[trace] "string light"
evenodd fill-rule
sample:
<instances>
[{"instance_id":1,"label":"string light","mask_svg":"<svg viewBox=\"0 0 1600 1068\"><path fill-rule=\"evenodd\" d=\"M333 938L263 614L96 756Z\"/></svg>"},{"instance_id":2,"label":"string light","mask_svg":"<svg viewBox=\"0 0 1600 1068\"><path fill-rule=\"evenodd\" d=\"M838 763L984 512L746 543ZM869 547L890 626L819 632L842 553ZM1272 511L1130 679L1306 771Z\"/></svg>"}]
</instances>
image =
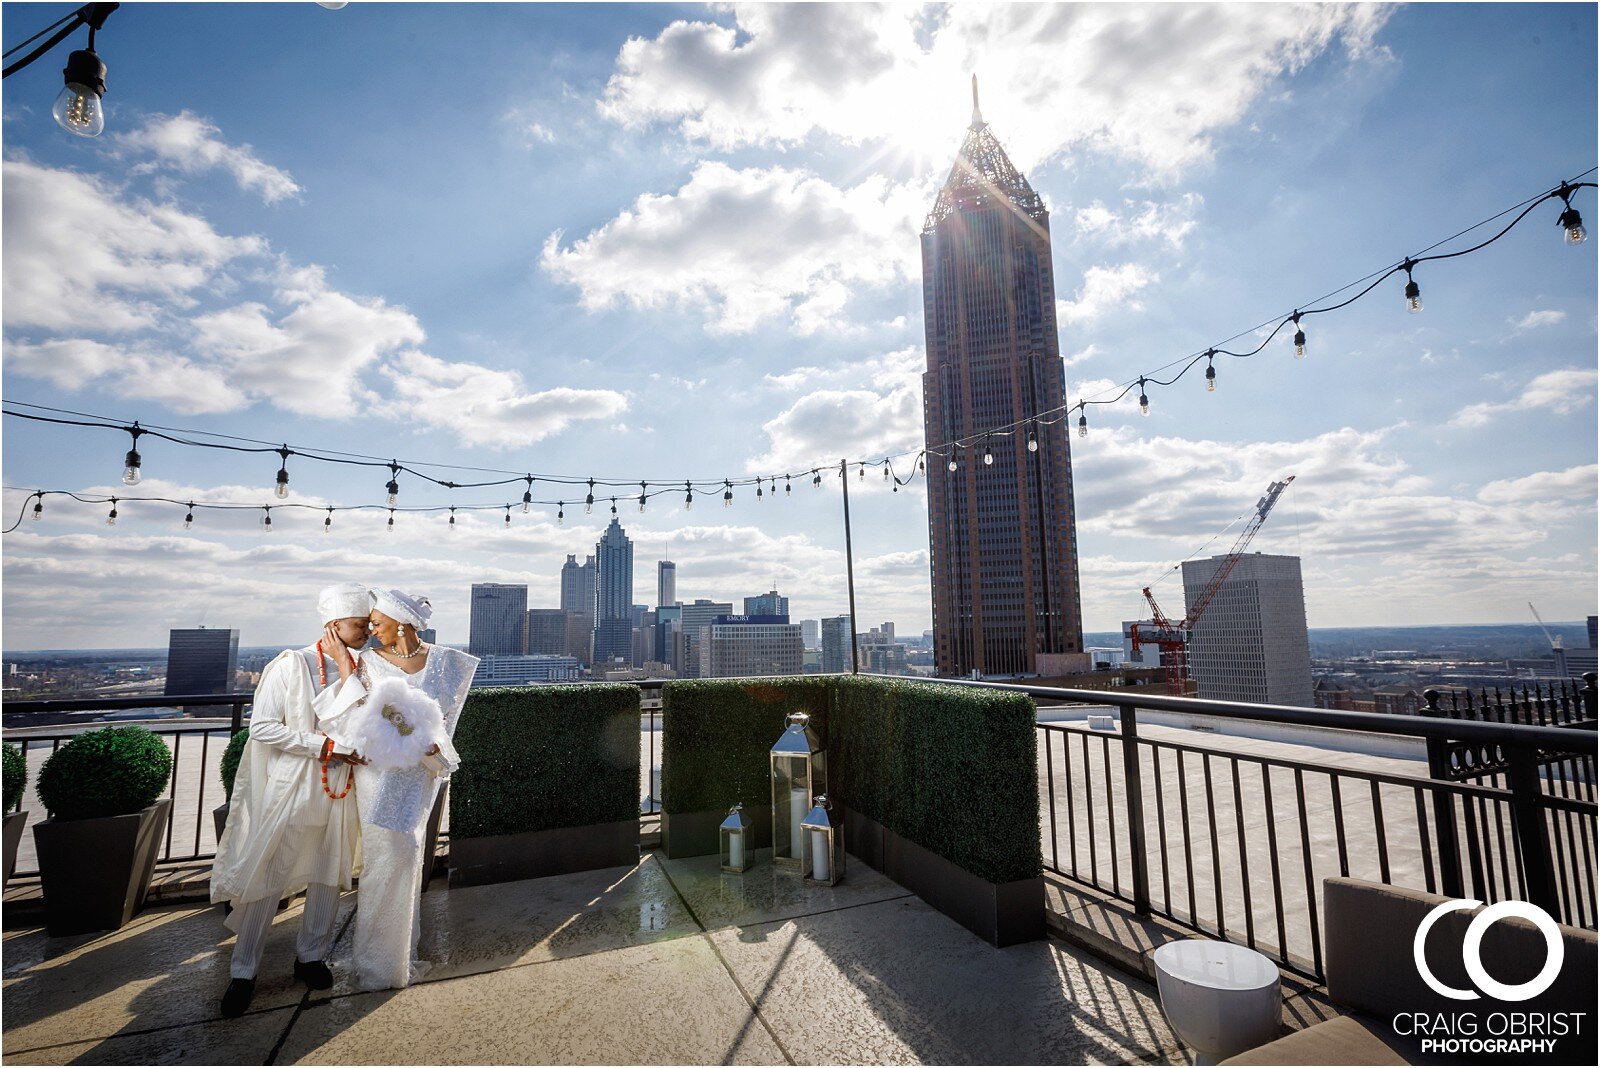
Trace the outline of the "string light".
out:
<instances>
[{"instance_id":1,"label":"string light","mask_svg":"<svg viewBox=\"0 0 1600 1068\"><path fill-rule=\"evenodd\" d=\"M117 507L118 499L114 497L110 500L111 506L106 521L106 525L111 526L115 526L118 515L118 511Z\"/></svg>"},{"instance_id":2,"label":"string light","mask_svg":"<svg viewBox=\"0 0 1600 1068\"><path fill-rule=\"evenodd\" d=\"M789 475L785 475L785 493L786 497L792 496L792 483Z\"/></svg>"},{"instance_id":3,"label":"string light","mask_svg":"<svg viewBox=\"0 0 1600 1068\"><path fill-rule=\"evenodd\" d=\"M758 477L756 485L756 497L759 502L762 498L763 494L761 481Z\"/></svg>"},{"instance_id":4,"label":"string light","mask_svg":"<svg viewBox=\"0 0 1600 1068\"><path fill-rule=\"evenodd\" d=\"M1031 453L1037 453L1038 449L1038 443L1036 437L1034 424L1030 422L1028 433L1027 449Z\"/></svg>"},{"instance_id":5,"label":"string light","mask_svg":"<svg viewBox=\"0 0 1600 1068\"><path fill-rule=\"evenodd\" d=\"M595 483L594 479L590 478L588 482L588 492L585 503L585 514L592 514L594 502L594 497L593 490Z\"/></svg>"},{"instance_id":6,"label":"string light","mask_svg":"<svg viewBox=\"0 0 1600 1068\"><path fill-rule=\"evenodd\" d=\"M992 466L994 462L994 458L986 438L984 446L983 462L985 466Z\"/></svg>"},{"instance_id":7,"label":"string light","mask_svg":"<svg viewBox=\"0 0 1600 1068\"><path fill-rule=\"evenodd\" d=\"M820 490L822 486L822 481L819 473L817 469L813 469L813 483L814 487Z\"/></svg>"},{"instance_id":8,"label":"string light","mask_svg":"<svg viewBox=\"0 0 1600 1068\"><path fill-rule=\"evenodd\" d=\"M194 508L193 502L189 502L188 507L183 524L183 529L187 530L192 529L194 518L193 512Z\"/></svg>"},{"instance_id":9,"label":"string light","mask_svg":"<svg viewBox=\"0 0 1600 1068\"><path fill-rule=\"evenodd\" d=\"M884 471L883 476L885 481L889 481L891 476L889 461L886 458L884 466Z\"/></svg>"},{"instance_id":10,"label":"string light","mask_svg":"<svg viewBox=\"0 0 1600 1068\"><path fill-rule=\"evenodd\" d=\"M733 496L730 483L725 479L725 493L723 499L724 507L731 507L733 500Z\"/></svg>"},{"instance_id":11,"label":"string light","mask_svg":"<svg viewBox=\"0 0 1600 1068\"><path fill-rule=\"evenodd\" d=\"M289 474L286 467L288 457L292 454L286 445L277 450L282 460L281 466L276 476L275 496L280 499L286 499L288 495Z\"/></svg>"},{"instance_id":12,"label":"string light","mask_svg":"<svg viewBox=\"0 0 1600 1068\"><path fill-rule=\"evenodd\" d=\"M511 507L508 503L505 507L505 511L504 524L507 529L511 526Z\"/></svg>"},{"instance_id":13,"label":"string light","mask_svg":"<svg viewBox=\"0 0 1600 1068\"><path fill-rule=\"evenodd\" d=\"M1306 358L1306 334L1300 326L1300 313L1298 309L1291 315L1291 320L1295 325L1296 329L1293 339L1293 343L1295 351L1295 357L1302 360Z\"/></svg>"},{"instance_id":14,"label":"string light","mask_svg":"<svg viewBox=\"0 0 1600 1068\"><path fill-rule=\"evenodd\" d=\"M1078 436L1081 438L1086 438L1088 433L1088 426L1086 416L1083 409L1083 405L1079 404L1080 416L1078 422Z\"/></svg>"},{"instance_id":15,"label":"string light","mask_svg":"<svg viewBox=\"0 0 1600 1068\"><path fill-rule=\"evenodd\" d=\"M387 497L386 504L392 508L397 502L399 487L397 479L399 470L398 462L391 461L389 467L391 476L386 486Z\"/></svg>"},{"instance_id":16,"label":"string light","mask_svg":"<svg viewBox=\"0 0 1600 1068\"><path fill-rule=\"evenodd\" d=\"M272 529L271 506L264 506L264 515L263 528L265 533L272 534Z\"/></svg>"},{"instance_id":17,"label":"string light","mask_svg":"<svg viewBox=\"0 0 1600 1068\"><path fill-rule=\"evenodd\" d=\"M610 511L611 515L615 518L618 514L615 496L609 500L611 504Z\"/></svg>"},{"instance_id":18,"label":"string light","mask_svg":"<svg viewBox=\"0 0 1600 1068\"><path fill-rule=\"evenodd\" d=\"M1575 246L1581 244L1588 237L1580 214L1571 204L1570 199L1577 187L1563 181L1557 195L1563 200L1564 210L1558 218L1558 226L1564 230L1564 239L1567 244Z\"/></svg>"},{"instance_id":19,"label":"string light","mask_svg":"<svg viewBox=\"0 0 1600 1068\"><path fill-rule=\"evenodd\" d=\"M1215 350L1208 350L1207 355L1208 364L1205 375L1206 381L1206 388L1208 392L1215 392L1216 388L1216 373L1211 361L1215 358Z\"/></svg>"},{"instance_id":20,"label":"string light","mask_svg":"<svg viewBox=\"0 0 1600 1068\"><path fill-rule=\"evenodd\" d=\"M564 525L564 502L558 502L558 512L557 517L558 525Z\"/></svg>"},{"instance_id":21,"label":"string light","mask_svg":"<svg viewBox=\"0 0 1600 1068\"><path fill-rule=\"evenodd\" d=\"M331 505L327 510L328 514L324 521L323 529L324 535L331 534L332 517L334 509Z\"/></svg>"},{"instance_id":22,"label":"string light","mask_svg":"<svg viewBox=\"0 0 1600 1068\"><path fill-rule=\"evenodd\" d=\"M1420 298L1420 288L1412 277L1412 271L1417 262L1408 257L1401 266L1407 277L1407 281L1404 291L1408 311L1412 313L1419 313L1423 307Z\"/></svg>"},{"instance_id":23,"label":"string light","mask_svg":"<svg viewBox=\"0 0 1600 1068\"><path fill-rule=\"evenodd\" d=\"M31 516L34 521L41 521L43 509L42 507L43 493L37 495L35 502L33 506Z\"/></svg>"},{"instance_id":24,"label":"string light","mask_svg":"<svg viewBox=\"0 0 1600 1068\"><path fill-rule=\"evenodd\" d=\"M123 483L130 486L137 486L141 480L141 469L142 459L137 447L139 437L143 432L136 421L129 430L132 440L132 446L125 456L122 478Z\"/></svg>"},{"instance_id":25,"label":"string light","mask_svg":"<svg viewBox=\"0 0 1600 1068\"><path fill-rule=\"evenodd\" d=\"M395 509L392 507L388 508L389 514L385 532L392 535L394 531L395 521L394 515Z\"/></svg>"},{"instance_id":26,"label":"string light","mask_svg":"<svg viewBox=\"0 0 1600 1068\"><path fill-rule=\"evenodd\" d=\"M1146 379L1141 376L1138 380L1138 385L1140 390L1139 401L1139 405L1142 415L1147 417L1150 412L1150 407L1148 397L1145 391Z\"/></svg>"},{"instance_id":27,"label":"string light","mask_svg":"<svg viewBox=\"0 0 1600 1068\"><path fill-rule=\"evenodd\" d=\"M685 511L692 510L693 504L693 493L691 484L687 482L685 483L686 493L684 505Z\"/></svg>"},{"instance_id":28,"label":"string light","mask_svg":"<svg viewBox=\"0 0 1600 1068\"><path fill-rule=\"evenodd\" d=\"M641 491L638 500L639 511L642 513L646 510L647 494L647 484L641 481L640 486Z\"/></svg>"},{"instance_id":29,"label":"string light","mask_svg":"<svg viewBox=\"0 0 1600 1068\"><path fill-rule=\"evenodd\" d=\"M456 523L455 506L450 506L447 529L452 532L455 530Z\"/></svg>"},{"instance_id":30,"label":"string light","mask_svg":"<svg viewBox=\"0 0 1600 1068\"><path fill-rule=\"evenodd\" d=\"M532 487L535 479L530 475L525 476L527 487L523 495L522 502L522 510L523 514L529 514L531 509L532 497Z\"/></svg>"},{"instance_id":31,"label":"string light","mask_svg":"<svg viewBox=\"0 0 1600 1068\"><path fill-rule=\"evenodd\" d=\"M864 480L865 474L865 464L861 462L858 466L858 475L860 480Z\"/></svg>"}]
</instances>

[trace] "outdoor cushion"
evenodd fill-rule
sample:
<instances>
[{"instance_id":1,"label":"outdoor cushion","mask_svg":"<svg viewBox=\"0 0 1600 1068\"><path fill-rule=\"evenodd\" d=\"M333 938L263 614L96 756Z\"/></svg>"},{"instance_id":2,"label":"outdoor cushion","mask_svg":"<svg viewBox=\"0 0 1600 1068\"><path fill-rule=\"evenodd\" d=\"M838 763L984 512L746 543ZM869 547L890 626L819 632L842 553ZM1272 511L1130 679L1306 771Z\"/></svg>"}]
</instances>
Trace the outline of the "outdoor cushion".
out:
<instances>
[{"instance_id":1,"label":"outdoor cushion","mask_svg":"<svg viewBox=\"0 0 1600 1068\"><path fill-rule=\"evenodd\" d=\"M1322 1022L1221 1062L1230 1065L1404 1065L1412 1062L1385 1039L1381 1029L1360 1018L1348 1016Z\"/></svg>"}]
</instances>

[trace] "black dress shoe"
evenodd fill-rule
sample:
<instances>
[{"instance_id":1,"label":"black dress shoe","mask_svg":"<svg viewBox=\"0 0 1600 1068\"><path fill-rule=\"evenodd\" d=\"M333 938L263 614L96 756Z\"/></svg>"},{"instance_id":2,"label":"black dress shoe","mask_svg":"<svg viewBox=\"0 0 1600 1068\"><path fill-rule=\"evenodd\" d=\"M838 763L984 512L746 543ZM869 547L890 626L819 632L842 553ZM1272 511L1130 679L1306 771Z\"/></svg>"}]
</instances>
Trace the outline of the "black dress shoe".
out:
<instances>
[{"instance_id":1,"label":"black dress shoe","mask_svg":"<svg viewBox=\"0 0 1600 1068\"><path fill-rule=\"evenodd\" d=\"M248 1008L252 1000L255 984L255 979L233 978L229 984L221 1001L221 1015L226 1018L235 1018L241 1016Z\"/></svg>"},{"instance_id":2,"label":"black dress shoe","mask_svg":"<svg viewBox=\"0 0 1600 1068\"><path fill-rule=\"evenodd\" d=\"M308 988L314 990L329 989L333 984L333 977L331 971L323 961L302 962L297 959L294 965L294 976L305 983Z\"/></svg>"}]
</instances>

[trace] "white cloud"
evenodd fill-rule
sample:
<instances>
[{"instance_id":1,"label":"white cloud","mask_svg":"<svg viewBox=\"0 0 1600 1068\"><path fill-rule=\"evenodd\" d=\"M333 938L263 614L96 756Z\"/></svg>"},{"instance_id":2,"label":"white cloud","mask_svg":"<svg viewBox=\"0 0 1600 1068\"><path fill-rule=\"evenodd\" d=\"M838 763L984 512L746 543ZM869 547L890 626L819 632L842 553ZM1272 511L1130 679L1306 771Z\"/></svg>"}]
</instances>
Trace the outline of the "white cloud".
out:
<instances>
[{"instance_id":1,"label":"white cloud","mask_svg":"<svg viewBox=\"0 0 1600 1068\"><path fill-rule=\"evenodd\" d=\"M224 141L217 126L185 109L176 116L153 115L142 126L115 137L115 143L132 154L153 156L154 160L135 169L171 168L186 174L196 174L219 169L229 173L240 188L260 195L264 202L271 204L299 194L301 189L287 172L257 158L249 145L231 145Z\"/></svg>"},{"instance_id":2,"label":"white cloud","mask_svg":"<svg viewBox=\"0 0 1600 1068\"><path fill-rule=\"evenodd\" d=\"M1498 415L1510 412L1545 409L1557 414L1568 414L1593 402L1597 383L1597 372L1593 369L1569 367L1537 375L1515 398L1502 402L1482 402L1463 407L1450 421L1450 425L1459 428L1474 428L1486 425Z\"/></svg>"},{"instance_id":3,"label":"white cloud","mask_svg":"<svg viewBox=\"0 0 1600 1068\"><path fill-rule=\"evenodd\" d=\"M498 371L472 364L452 363L419 353L409 353L402 362L386 367L383 372L393 388L396 404L406 417L427 425L454 431L465 445L505 448L527 445L559 432L577 420L614 418L628 408L626 395L613 390L558 387L529 394L521 375L511 371Z\"/></svg>"},{"instance_id":4,"label":"white cloud","mask_svg":"<svg viewBox=\"0 0 1600 1068\"><path fill-rule=\"evenodd\" d=\"M1144 241L1161 241L1178 251L1197 224L1195 216L1203 200L1197 193L1185 193L1175 200L1163 203L1147 200L1140 202L1125 199L1121 212L1110 208L1098 200L1074 212L1074 220L1079 233L1097 240L1108 246L1119 246Z\"/></svg>"},{"instance_id":5,"label":"white cloud","mask_svg":"<svg viewBox=\"0 0 1600 1068\"><path fill-rule=\"evenodd\" d=\"M220 236L206 221L169 204L156 204L130 195L104 181L68 170L48 168L27 160L15 159L4 162L5 249L3 279L6 330L37 328L52 331L125 333L157 326L166 310L192 307L196 298L218 282L220 269L235 260L266 252L261 238Z\"/></svg>"},{"instance_id":6,"label":"white cloud","mask_svg":"<svg viewBox=\"0 0 1600 1068\"><path fill-rule=\"evenodd\" d=\"M1543 309L1529 311L1520 321L1513 321L1513 325L1516 331L1520 332L1561 323L1566 317L1566 311L1555 309Z\"/></svg>"},{"instance_id":7,"label":"white cloud","mask_svg":"<svg viewBox=\"0 0 1600 1068\"><path fill-rule=\"evenodd\" d=\"M951 5L932 19L921 5L737 5L720 21L675 21L653 39L631 38L621 47L601 105L602 113L626 125L673 124L688 138L725 151L748 145L794 146L819 133L852 143L895 142L928 152L952 142L968 109L967 73L981 76L985 113L1023 169L1075 148L1090 147L1136 162L1153 172L1172 173L1210 158L1212 137L1242 120L1264 93L1340 43L1351 58L1368 54L1391 8L1374 4L1138 5L1133 4Z\"/></svg>"},{"instance_id":8,"label":"white cloud","mask_svg":"<svg viewBox=\"0 0 1600 1068\"><path fill-rule=\"evenodd\" d=\"M1083 282L1073 300L1057 299L1057 317L1061 323L1077 323L1095 320L1113 309L1135 313L1144 307L1135 295L1141 290L1159 280L1159 275L1136 263L1125 263L1114 267L1098 266L1090 267L1085 273Z\"/></svg>"},{"instance_id":9,"label":"white cloud","mask_svg":"<svg viewBox=\"0 0 1600 1068\"><path fill-rule=\"evenodd\" d=\"M242 406L243 397L222 368L202 366L185 357L165 352L152 352L80 338L66 338L35 343L6 341L5 347L7 370L27 376L47 379L62 389L75 389L102 378L120 394L135 398L156 401L181 414L222 413Z\"/></svg>"},{"instance_id":10,"label":"white cloud","mask_svg":"<svg viewBox=\"0 0 1600 1068\"><path fill-rule=\"evenodd\" d=\"M542 265L554 278L580 288L583 306L592 311L623 303L645 308L680 305L704 312L714 333L745 333L765 321L786 316L796 331L806 335L831 324L857 287L885 287L909 278L916 269L916 238L929 198L924 190L871 178L844 190L805 172L776 167L736 170L720 162L706 162L673 194L640 196L630 208L583 238L564 246L560 231L550 235L543 248Z\"/></svg>"},{"instance_id":11,"label":"white cloud","mask_svg":"<svg viewBox=\"0 0 1600 1068\"><path fill-rule=\"evenodd\" d=\"M762 427L768 438L768 451L746 463L746 471L752 474L801 469L813 465L836 462L839 457L871 458L897 454L920 446L923 436L921 381L924 359L920 349L908 348L879 357L826 369L806 367L784 375L767 376L767 381L789 391L805 386L809 390ZM902 477L910 473L908 459L896 469Z\"/></svg>"},{"instance_id":12,"label":"white cloud","mask_svg":"<svg viewBox=\"0 0 1600 1068\"><path fill-rule=\"evenodd\" d=\"M1597 480L1600 476L1600 466L1590 464L1571 467L1561 471L1541 471L1517 478L1497 480L1488 483L1476 494L1480 501L1496 505L1538 503L1564 499L1588 500L1592 505L1597 496Z\"/></svg>"}]
</instances>

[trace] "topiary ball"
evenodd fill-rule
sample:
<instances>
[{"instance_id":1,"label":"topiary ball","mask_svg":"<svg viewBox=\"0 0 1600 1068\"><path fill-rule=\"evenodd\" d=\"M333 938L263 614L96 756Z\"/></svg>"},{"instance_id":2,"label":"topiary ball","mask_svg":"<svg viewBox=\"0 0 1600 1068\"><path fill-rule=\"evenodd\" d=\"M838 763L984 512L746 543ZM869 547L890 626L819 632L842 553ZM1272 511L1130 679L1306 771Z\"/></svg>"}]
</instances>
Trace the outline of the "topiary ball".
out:
<instances>
[{"instance_id":1,"label":"topiary ball","mask_svg":"<svg viewBox=\"0 0 1600 1068\"><path fill-rule=\"evenodd\" d=\"M238 769L249 734L248 728L243 728L233 735L223 753L220 763L220 773L227 800L231 801Z\"/></svg>"},{"instance_id":2,"label":"topiary ball","mask_svg":"<svg viewBox=\"0 0 1600 1068\"><path fill-rule=\"evenodd\" d=\"M156 801L167 786L172 764L171 752L156 734L141 726L103 728L78 735L48 758L38 773L36 788L42 804L54 819L73 820L137 813Z\"/></svg>"},{"instance_id":3,"label":"topiary ball","mask_svg":"<svg viewBox=\"0 0 1600 1068\"><path fill-rule=\"evenodd\" d=\"M26 783L26 762L24 754L16 745L6 744L0 748L0 760L3 764L3 789L0 793L0 812L9 813L20 806Z\"/></svg>"}]
</instances>

